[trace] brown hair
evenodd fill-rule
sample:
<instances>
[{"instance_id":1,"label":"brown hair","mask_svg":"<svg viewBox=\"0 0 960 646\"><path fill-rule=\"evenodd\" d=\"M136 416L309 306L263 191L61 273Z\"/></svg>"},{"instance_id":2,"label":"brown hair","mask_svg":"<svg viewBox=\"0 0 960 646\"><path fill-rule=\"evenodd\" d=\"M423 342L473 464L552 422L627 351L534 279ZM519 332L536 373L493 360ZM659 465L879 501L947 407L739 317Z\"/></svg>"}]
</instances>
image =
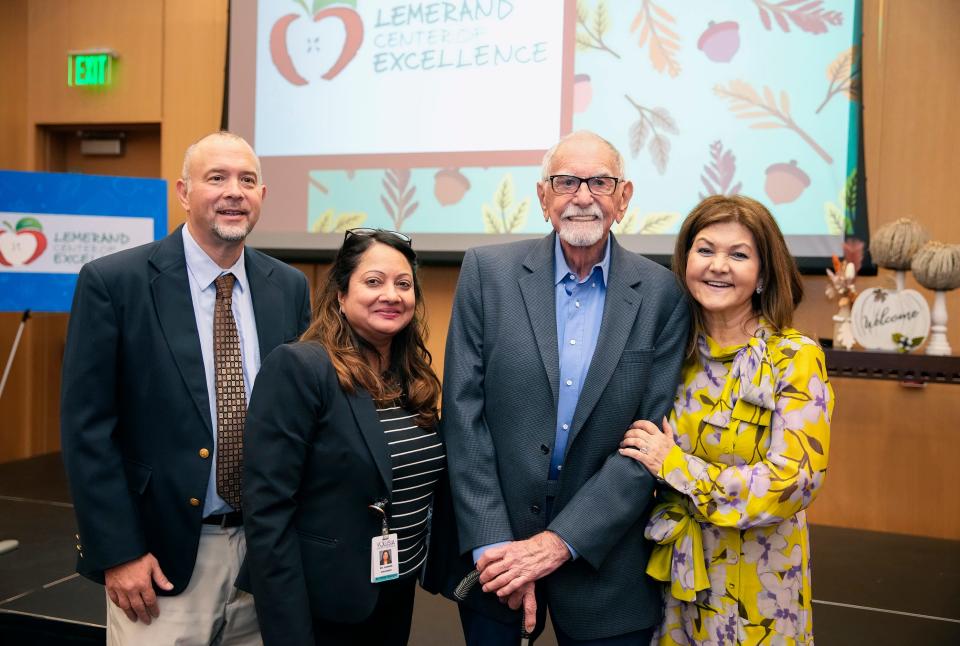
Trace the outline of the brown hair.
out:
<instances>
[{"instance_id":1,"label":"brown hair","mask_svg":"<svg viewBox=\"0 0 960 646\"><path fill-rule=\"evenodd\" d=\"M759 279L762 283L762 292L752 296L753 311L762 317L778 332L790 326L794 312L804 296L802 281L794 259L790 253L778 225L766 207L754 199L739 195L732 196L714 195L704 199L692 210L683 223L677 237L673 260L673 270L691 303L691 333L688 357L695 351L698 336L706 332L703 311L690 293L685 276L689 252L698 233L709 226L730 222L739 223L751 232L756 243L760 262Z\"/></svg>"},{"instance_id":2,"label":"brown hair","mask_svg":"<svg viewBox=\"0 0 960 646\"><path fill-rule=\"evenodd\" d=\"M376 230L371 233L347 235L328 273L328 279L318 293L313 322L299 340L318 342L326 349L337 375L341 388L350 393L359 388L366 390L379 403L401 401L410 412L418 415L418 424L428 428L437 424L440 383L431 366L432 357L424 342L427 332L425 309L418 275L416 254L408 242L387 231ZM363 353L376 352L369 343L356 334L340 311L338 294L348 292L350 279L364 253L375 243L383 244L400 252L409 261L413 277L415 304L414 316L409 325L395 335L391 343L388 378L382 378Z\"/></svg>"}]
</instances>

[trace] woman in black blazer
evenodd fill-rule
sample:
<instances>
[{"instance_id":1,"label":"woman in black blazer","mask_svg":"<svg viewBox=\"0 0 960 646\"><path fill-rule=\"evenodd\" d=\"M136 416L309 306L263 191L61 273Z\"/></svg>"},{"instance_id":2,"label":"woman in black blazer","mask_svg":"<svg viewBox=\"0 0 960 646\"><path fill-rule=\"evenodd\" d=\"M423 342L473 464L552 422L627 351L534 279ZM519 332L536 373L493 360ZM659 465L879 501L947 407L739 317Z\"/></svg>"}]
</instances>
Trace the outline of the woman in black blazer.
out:
<instances>
[{"instance_id":1,"label":"woman in black blazer","mask_svg":"<svg viewBox=\"0 0 960 646\"><path fill-rule=\"evenodd\" d=\"M435 491L446 486L444 447L436 430L439 387L424 341L425 319L414 252L406 235L377 229L349 230L318 298L314 321L298 343L279 347L262 363L251 398L244 438L243 512L248 555L238 585L253 592L264 643L284 646L322 644L407 644L416 582L427 560L429 515Z\"/></svg>"}]
</instances>

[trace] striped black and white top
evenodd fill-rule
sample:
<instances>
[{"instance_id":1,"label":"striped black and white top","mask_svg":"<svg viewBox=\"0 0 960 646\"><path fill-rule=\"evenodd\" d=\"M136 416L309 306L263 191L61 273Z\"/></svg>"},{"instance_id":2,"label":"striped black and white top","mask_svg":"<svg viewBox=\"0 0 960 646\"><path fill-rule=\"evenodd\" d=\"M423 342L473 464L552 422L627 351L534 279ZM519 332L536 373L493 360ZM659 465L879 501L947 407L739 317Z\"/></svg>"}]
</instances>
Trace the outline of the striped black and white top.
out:
<instances>
[{"instance_id":1,"label":"striped black and white top","mask_svg":"<svg viewBox=\"0 0 960 646\"><path fill-rule=\"evenodd\" d=\"M426 543L428 513L436 486L445 468L445 450L436 429L425 430L416 424L416 414L411 414L402 407L394 406L377 409L391 454L393 478L393 497L388 516L388 529L398 535L399 574L401 578L418 574L427 556Z\"/></svg>"}]
</instances>

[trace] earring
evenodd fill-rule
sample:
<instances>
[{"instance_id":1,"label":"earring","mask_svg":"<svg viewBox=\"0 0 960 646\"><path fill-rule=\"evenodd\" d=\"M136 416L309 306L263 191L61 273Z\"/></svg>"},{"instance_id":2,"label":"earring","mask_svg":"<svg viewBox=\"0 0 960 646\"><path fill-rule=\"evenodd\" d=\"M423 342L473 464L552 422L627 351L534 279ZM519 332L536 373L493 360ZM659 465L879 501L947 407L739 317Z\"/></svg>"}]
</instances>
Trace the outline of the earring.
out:
<instances>
[{"instance_id":1,"label":"earring","mask_svg":"<svg viewBox=\"0 0 960 646\"><path fill-rule=\"evenodd\" d=\"M762 280L758 280L757 286L755 291L758 295L762 293L763 289L763 284Z\"/></svg>"}]
</instances>

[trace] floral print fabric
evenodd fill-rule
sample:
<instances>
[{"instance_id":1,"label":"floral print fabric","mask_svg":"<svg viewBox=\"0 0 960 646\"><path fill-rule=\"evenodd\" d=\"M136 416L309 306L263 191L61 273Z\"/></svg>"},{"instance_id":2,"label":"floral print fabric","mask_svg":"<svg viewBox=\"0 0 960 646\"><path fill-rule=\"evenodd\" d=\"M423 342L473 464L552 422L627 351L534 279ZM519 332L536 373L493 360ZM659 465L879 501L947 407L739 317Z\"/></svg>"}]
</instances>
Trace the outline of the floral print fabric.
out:
<instances>
[{"instance_id":1,"label":"floral print fabric","mask_svg":"<svg viewBox=\"0 0 960 646\"><path fill-rule=\"evenodd\" d=\"M822 485L827 465L830 422L834 401L822 351L812 340L789 328L776 335L764 323L748 344L721 348L711 338L700 337L698 354L685 364L671 420L677 446L668 454L658 475L665 483L646 531L648 538L657 542L648 570L652 577L671 582L664 599L664 619L653 642L661 644L813 644L808 534L804 512Z\"/></svg>"}]
</instances>

